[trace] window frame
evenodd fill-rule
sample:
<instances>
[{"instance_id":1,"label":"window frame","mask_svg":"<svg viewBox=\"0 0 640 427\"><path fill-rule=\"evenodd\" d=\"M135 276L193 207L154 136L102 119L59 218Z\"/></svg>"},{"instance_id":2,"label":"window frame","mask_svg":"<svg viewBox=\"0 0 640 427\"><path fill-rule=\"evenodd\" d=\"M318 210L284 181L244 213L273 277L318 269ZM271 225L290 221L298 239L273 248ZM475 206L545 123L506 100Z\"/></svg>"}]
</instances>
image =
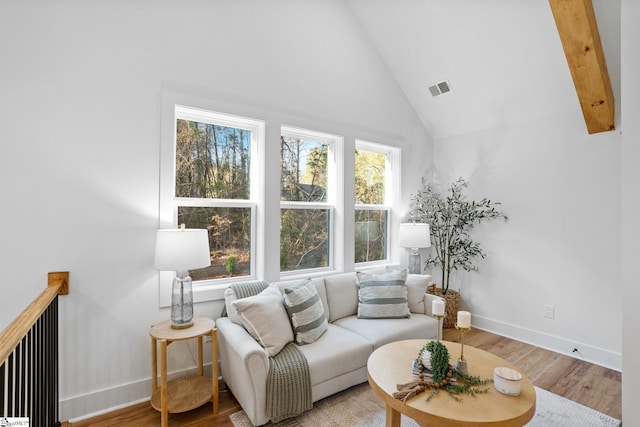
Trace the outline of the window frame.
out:
<instances>
[{"instance_id":1,"label":"window frame","mask_svg":"<svg viewBox=\"0 0 640 427\"><path fill-rule=\"evenodd\" d=\"M336 212L339 208L339 201L343 198L344 177L342 165L343 161L341 155L343 151L344 137L334 134L287 125L281 125L279 134L283 136L315 141L327 144L327 177L326 202L305 202L280 200L279 209L280 215L283 209L320 209L329 211L328 240L328 266L288 271L280 271L280 278L284 280L299 277L311 277L320 275L342 268L342 263L336 260L336 247L343 242L336 239L339 234L335 230L340 225L336 223ZM343 184L339 186L338 182Z\"/></svg>"},{"instance_id":2,"label":"window frame","mask_svg":"<svg viewBox=\"0 0 640 427\"><path fill-rule=\"evenodd\" d=\"M388 215L387 237L387 260L371 262L376 266L398 264L402 257L394 238L400 220L401 192L401 143L405 140L402 136L366 130L359 140L356 135L364 131L294 115L274 112L263 107L254 107L227 99L167 88L161 92L160 124L159 171L159 206L151 206L143 215L158 218L158 228L171 228L177 226L177 206L173 197L175 189L175 157L176 105L217 113L222 117L245 119L257 124L257 144L252 143L250 200L254 203L252 213L252 275L218 279L214 284L194 282L194 303L224 300L224 292L231 282L245 279L274 281L313 277L366 268L371 264L354 263L354 148L389 150L393 155L390 163L393 185L386 185L385 204L393 207ZM329 262L327 267L281 272L275 248L267 248L266 244L279 247L280 208L294 206L297 202L280 202L280 178L279 155L277 149L282 134L310 139L329 138L334 140L333 151L326 161L330 170L327 179L327 204L331 205L330 218ZM161 307L169 307L171 299L171 285L175 272L159 272L150 268L159 277L159 298ZM183 206L190 205L191 201L181 200ZM267 143L277 145L267 151ZM228 202L232 205L240 202L236 200ZM311 205L325 209L325 205ZM215 122L223 125L229 122ZM231 126L238 125L232 120ZM382 143L367 142L377 140Z\"/></svg>"},{"instance_id":3,"label":"window frame","mask_svg":"<svg viewBox=\"0 0 640 427\"><path fill-rule=\"evenodd\" d=\"M229 284L241 280L257 280L257 272L261 271L263 259L259 238L264 235L263 221L259 218L264 191L260 178L264 170L264 161L265 137L265 121L232 114L219 112L215 109L192 100L182 99L177 95L164 93L163 98L160 161L159 228L178 228L178 206L189 206L243 208L249 208L251 217L250 268L250 275L193 281L193 303L222 299ZM176 197L175 192L176 166L176 125L178 119L193 121L243 129L251 132L250 163L250 180L249 199L215 199ZM159 290L160 307L168 307L171 303L171 284L176 272L160 271Z\"/></svg>"},{"instance_id":4,"label":"window frame","mask_svg":"<svg viewBox=\"0 0 640 427\"><path fill-rule=\"evenodd\" d=\"M400 191L401 163L401 149L388 145L357 139L355 141L355 150L374 152L385 155L385 181L384 204L363 204L355 203L355 196L354 199L354 212L360 210L377 210L386 211L387 215L386 234L386 258L380 260L361 262L354 262L355 269L363 269L391 264L393 259L397 258L392 253L391 236L394 214L393 207L397 202L396 198ZM356 171L354 154L354 176ZM353 243L355 249L355 237Z\"/></svg>"}]
</instances>

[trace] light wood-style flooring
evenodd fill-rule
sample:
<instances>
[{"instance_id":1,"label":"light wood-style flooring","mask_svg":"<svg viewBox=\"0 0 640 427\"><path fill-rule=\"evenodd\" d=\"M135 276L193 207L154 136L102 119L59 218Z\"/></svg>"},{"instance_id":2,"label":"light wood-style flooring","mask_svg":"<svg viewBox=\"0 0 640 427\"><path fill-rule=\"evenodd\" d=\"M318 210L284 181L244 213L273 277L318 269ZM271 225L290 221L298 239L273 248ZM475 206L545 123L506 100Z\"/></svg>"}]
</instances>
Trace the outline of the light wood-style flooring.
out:
<instances>
[{"instance_id":1,"label":"light wood-style flooring","mask_svg":"<svg viewBox=\"0 0 640 427\"><path fill-rule=\"evenodd\" d=\"M549 391L619 419L622 417L621 373L568 356L563 355L531 345L480 330L474 329L465 335L465 344L482 349L498 356L512 363L528 376L535 386ZM443 334L443 340L459 342L459 332L455 329L446 329Z\"/></svg>"},{"instance_id":2,"label":"light wood-style flooring","mask_svg":"<svg viewBox=\"0 0 640 427\"><path fill-rule=\"evenodd\" d=\"M485 350L511 362L520 368L533 382L537 386L619 419L622 417L621 401L621 373L511 339L473 328L469 333L465 334L465 344ZM171 414L169 420L170 427L208 427L212 426L231 427L229 415L241 409L237 402L229 391L221 391L219 402L219 414L213 416L211 404L207 404L200 408L183 414ZM70 427L100 427L121 426L156 427L160 425L160 414L146 402L90 419L72 423ZM446 329L443 334L443 340L459 342L459 332L454 329Z\"/></svg>"}]
</instances>

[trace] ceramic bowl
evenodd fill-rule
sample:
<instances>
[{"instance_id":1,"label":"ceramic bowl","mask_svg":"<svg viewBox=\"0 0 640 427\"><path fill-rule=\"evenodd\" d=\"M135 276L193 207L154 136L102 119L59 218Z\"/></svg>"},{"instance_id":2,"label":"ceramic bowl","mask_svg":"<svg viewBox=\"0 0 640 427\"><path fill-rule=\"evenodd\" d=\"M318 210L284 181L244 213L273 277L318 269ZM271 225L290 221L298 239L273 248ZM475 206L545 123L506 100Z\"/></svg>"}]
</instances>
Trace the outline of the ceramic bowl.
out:
<instances>
[{"instance_id":1,"label":"ceramic bowl","mask_svg":"<svg viewBox=\"0 0 640 427\"><path fill-rule=\"evenodd\" d=\"M494 385L497 391L506 395L517 396L520 394L521 390L522 375L517 371L513 369L505 367L496 367L494 370Z\"/></svg>"}]
</instances>

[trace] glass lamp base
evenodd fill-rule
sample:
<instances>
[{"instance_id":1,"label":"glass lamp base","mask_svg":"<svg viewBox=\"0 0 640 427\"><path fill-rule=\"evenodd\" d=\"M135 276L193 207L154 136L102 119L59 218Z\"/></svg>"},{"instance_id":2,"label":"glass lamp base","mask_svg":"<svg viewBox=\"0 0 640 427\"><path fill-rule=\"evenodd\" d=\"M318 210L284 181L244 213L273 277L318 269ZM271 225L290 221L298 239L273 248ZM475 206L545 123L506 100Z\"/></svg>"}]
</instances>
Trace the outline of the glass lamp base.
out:
<instances>
[{"instance_id":1,"label":"glass lamp base","mask_svg":"<svg viewBox=\"0 0 640 427\"><path fill-rule=\"evenodd\" d=\"M420 274L421 268L421 258L420 254L417 249L412 249L409 255L408 266L408 272L411 274Z\"/></svg>"},{"instance_id":2,"label":"glass lamp base","mask_svg":"<svg viewBox=\"0 0 640 427\"><path fill-rule=\"evenodd\" d=\"M187 328L193 325L193 306L192 279L187 275L181 277L178 273L173 282L171 310L171 327L175 329L182 329Z\"/></svg>"},{"instance_id":3,"label":"glass lamp base","mask_svg":"<svg viewBox=\"0 0 640 427\"><path fill-rule=\"evenodd\" d=\"M188 323L178 324L172 322L171 324L171 328L174 329L185 329L189 328L194 325L193 321L189 321Z\"/></svg>"}]
</instances>

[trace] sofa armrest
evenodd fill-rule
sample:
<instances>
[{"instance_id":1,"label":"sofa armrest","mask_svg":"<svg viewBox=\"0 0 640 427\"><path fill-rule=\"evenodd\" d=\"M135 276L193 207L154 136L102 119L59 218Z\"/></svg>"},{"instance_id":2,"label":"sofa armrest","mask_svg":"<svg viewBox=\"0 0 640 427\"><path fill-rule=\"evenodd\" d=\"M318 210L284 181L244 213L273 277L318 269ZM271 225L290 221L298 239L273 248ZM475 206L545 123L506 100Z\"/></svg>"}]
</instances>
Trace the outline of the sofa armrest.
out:
<instances>
[{"instance_id":1,"label":"sofa armrest","mask_svg":"<svg viewBox=\"0 0 640 427\"><path fill-rule=\"evenodd\" d=\"M218 330L219 350L219 355L222 377L254 425L261 425L267 422L266 415L266 383L269 367L269 360L265 349L241 326L224 317L216 320L216 325Z\"/></svg>"}]
</instances>

